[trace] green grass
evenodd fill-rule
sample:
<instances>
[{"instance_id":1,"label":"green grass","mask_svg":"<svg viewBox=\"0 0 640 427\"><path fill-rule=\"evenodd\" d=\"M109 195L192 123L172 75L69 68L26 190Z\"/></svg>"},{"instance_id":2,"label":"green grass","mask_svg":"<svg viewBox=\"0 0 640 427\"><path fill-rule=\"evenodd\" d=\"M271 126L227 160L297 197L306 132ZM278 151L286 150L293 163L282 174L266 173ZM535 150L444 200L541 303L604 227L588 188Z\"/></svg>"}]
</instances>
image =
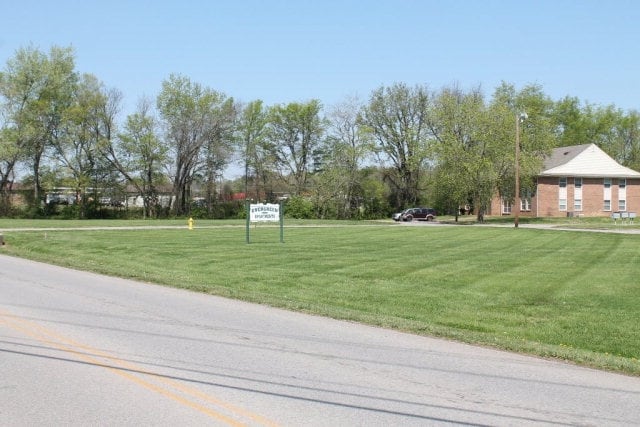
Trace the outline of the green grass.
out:
<instances>
[{"instance_id":1,"label":"green grass","mask_svg":"<svg viewBox=\"0 0 640 427\"><path fill-rule=\"evenodd\" d=\"M484 227L392 226L388 223L330 223L286 222L284 244L279 243L278 226L251 226L251 244L246 244L243 221L199 221L194 231L187 231L184 220L169 224L182 226L174 229L25 231L12 231L4 220L0 222L7 244L1 252L88 270L204 292L422 334L446 337L540 356L561 358L581 364L640 375L640 361L640 235ZM72 221L75 226L89 224ZM140 225L130 222L116 225ZM151 225L167 225L164 221Z\"/></svg>"}]
</instances>

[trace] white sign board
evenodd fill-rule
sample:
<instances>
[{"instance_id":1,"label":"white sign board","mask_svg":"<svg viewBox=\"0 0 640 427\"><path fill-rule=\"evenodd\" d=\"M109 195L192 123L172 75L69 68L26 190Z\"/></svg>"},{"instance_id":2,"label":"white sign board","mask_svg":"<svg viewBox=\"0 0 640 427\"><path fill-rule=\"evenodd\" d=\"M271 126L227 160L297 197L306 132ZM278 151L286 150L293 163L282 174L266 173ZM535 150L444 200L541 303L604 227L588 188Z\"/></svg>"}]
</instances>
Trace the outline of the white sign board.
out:
<instances>
[{"instance_id":1,"label":"white sign board","mask_svg":"<svg viewBox=\"0 0 640 427\"><path fill-rule=\"evenodd\" d=\"M250 204L250 222L269 222L273 221L278 222L280 219L280 205L276 204Z\"/></svg>"}]
</instances>

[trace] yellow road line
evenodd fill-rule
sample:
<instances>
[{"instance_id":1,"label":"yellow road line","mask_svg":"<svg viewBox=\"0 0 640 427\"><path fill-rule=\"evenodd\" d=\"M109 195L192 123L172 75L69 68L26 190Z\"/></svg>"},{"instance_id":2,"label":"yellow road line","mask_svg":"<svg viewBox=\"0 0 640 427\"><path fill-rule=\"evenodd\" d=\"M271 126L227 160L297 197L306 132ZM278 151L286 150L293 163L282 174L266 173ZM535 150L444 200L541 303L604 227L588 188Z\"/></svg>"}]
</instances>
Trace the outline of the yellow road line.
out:
<instances>
[{"instance_id":1,"label":"yellow road line","mask_svg":"<svg viewBox=\"0 0 640 427\"><path fill-rule=\"evenodd\" d=\"M62 351L72 354L90 364L103 367L120 376L171 399L233 426L239 426L243 424L219 412L210 409L193 401L178 395L170 390L171 387L186 394L209 402L224 408L236 414L250 419L266 426L275 427L277 424L263 417L216 398L192 387L185 386L160 374L152 372L105 352L77 342L61 335L39 324L25 319L15 315L0 311L0 319L4 318L6 325L43 343L48 344ZM151 376L170 387L163 388L123 370L123 369ZM81 349L90 354L107 359L120 367L108 366L103 362L76 349Z\"/></svg>"}]
</instances>

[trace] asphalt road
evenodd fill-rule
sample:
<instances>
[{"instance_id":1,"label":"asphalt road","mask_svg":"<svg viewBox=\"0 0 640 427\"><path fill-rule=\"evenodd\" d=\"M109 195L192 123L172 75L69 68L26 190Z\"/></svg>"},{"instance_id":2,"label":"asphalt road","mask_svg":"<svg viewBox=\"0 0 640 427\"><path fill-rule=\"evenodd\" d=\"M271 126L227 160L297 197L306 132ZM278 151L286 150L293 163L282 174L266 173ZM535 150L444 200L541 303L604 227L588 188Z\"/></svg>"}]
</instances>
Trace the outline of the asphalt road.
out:
<instances>
[{"instance_id":1,"label":"asphalt road","mask_svg":"<svg viewBox=\"0 0 640 427\"><path fill-rule=\"evenodd\" d=\"M131 425L381 426L468 425L567 425L628 426L640 423L640 379L519 355L311 316L195 293L75 271L0 255L0 425L14 426Z\"/></svg>"}]
</instances>

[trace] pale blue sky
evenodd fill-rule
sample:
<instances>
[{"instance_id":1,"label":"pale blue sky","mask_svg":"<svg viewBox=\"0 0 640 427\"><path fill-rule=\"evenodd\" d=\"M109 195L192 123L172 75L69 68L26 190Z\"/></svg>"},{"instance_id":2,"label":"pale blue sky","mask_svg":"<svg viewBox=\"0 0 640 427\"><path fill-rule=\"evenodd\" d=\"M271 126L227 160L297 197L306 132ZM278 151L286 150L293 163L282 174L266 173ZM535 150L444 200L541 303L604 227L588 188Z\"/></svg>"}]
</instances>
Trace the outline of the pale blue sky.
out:
<instances>
[{"instance_id":1,"label":"pale blue sky","mask_svg":"<svg viewBox=\"0 0 640 427\"><path fill-rule=\"evenodd\" d=\"M488 97L503 79L519 88L529 83L538 83L554 101L570 94L588 103L640 110L640 0L464 1L399 0L393 1L320 0L316 1L255 0L215 1L57 0L0 0L0 67L19 49L30 44L46 52L53 45L75 47L78 71L93 73L109 87L116 87L124 93L127 109L131 109L142 95L155 97L168 74L177 73L245 102L261 98L268 105L318 98L327 107L355 94L365 101L373 89L396 82L426 85L434 90L455 83L466 89L480 85Z\"/></svg>"}]
</instances>

